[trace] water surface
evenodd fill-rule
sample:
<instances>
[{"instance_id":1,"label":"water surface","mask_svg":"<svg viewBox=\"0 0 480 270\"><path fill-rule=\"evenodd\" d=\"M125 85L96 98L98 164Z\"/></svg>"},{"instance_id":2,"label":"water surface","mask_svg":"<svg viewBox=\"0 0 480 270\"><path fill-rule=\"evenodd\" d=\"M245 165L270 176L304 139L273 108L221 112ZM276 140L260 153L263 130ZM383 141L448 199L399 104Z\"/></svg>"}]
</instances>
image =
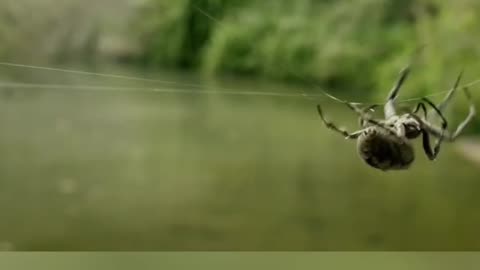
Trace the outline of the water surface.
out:
<instances>
[{"instance_id":1,"label":"water surface","mask_svg":"<svg viewBox=\"0 0 480 270\"><path fill-rule=\"evenodd\" d=\"M409 171L386 173L368 168L356 155L355 144L327 130L319 120L313 101L301 98L213 95L165 94L140 91L96 91L81 89L17 89L2 87L0 93L0 248L19 250L426 250L479 249L480 203L479 169L455 153L452 145L445 145L437 161L429 162L417 144L417 161ZM171 89L172 86L36 71L2 69L1 80L57 84L154 87ZM231 88L248 91L276 91L298 94L298 88L244 80L225 83L203 82L207 88ZM356 126L355 116L344 107L324 101L329 118L352 129ZM203 83L186 74L154 74L157 79L195 83ZM137 76L138 72L120 70L121 74Z\"/></svg>"}]
</instances>

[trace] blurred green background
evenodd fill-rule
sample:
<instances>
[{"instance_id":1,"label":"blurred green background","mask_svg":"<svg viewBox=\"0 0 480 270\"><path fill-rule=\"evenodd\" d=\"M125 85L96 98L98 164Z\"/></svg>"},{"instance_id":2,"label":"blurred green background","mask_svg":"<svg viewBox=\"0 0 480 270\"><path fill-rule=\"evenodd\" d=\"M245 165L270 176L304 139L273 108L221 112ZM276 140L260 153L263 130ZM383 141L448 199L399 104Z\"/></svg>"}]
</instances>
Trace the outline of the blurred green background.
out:
<instances>
[{"instance_id":1,"label":"blurred green background","mask_svg":"<svg viewBox=\"0 0 480 270\"><path fill-rule=\"evenodd\" d=\"M415 49L425 45L401 94L402 98L417 97L450 89L459 71L465 69L464 83L479 79L480 2L472 0L447 1L435 0L368 0L362 1L296 0L241 1L237 0L0 0L0 250L479 250L480 203L479 120L471 124L461 141L444 146L437 161L429 162L417 142L417 161L409 171L384 173L367 167L357 156L355 143L327 130L321 123L314 107L319 101L330 119L353 130L357 127L355 116L343 106L322 98L304 99L302 92L317 96L321 87L342 98L370 102L382 102L400 70L409 62ZM467 115L467 101L458 93L448 113L452 128ZM91 75L9 66L5 62L86 71ZM287 96L206 94L220 90L242 93L252 92L281 93ZM99 73L151 79L146 81L118 77L96 76L92 73ZM480 94L474 86L471 91L479 99Z\"/></svg>"}]
</instances>

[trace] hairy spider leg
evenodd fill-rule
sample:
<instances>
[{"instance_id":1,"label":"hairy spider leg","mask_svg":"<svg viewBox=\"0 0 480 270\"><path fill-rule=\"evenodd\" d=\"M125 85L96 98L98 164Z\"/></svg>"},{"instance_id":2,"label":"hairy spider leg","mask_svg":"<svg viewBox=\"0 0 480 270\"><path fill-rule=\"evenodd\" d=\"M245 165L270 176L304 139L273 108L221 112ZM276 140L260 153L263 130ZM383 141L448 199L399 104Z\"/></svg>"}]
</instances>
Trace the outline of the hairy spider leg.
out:
<instances>
[{"instance_id":1,"label":"hairy spider leg","mask_svg":"<svg viewBox=\"0 0 480 270\"><path fill-rule=\"evenodd\" d=\"M398 95L399 91L409 74L410 70L410 66L408 66L403 69L400 72L399 78L391 90L387 98L387 101L384 108L385 114L385 119L389 119L391 117L396 115L396 111L394 103L395 100Z\"/></svg>"},{"instance_id":2,"label":"hairy spider leg","mask_svg":"<svg viewBox=\"0 0 480 270\"><path fill-rule=\"evenodd\" d=\"M469 109L469 113L462 123L461 122L453 134L453 135L448 137L449 140L452 141L456 139L461 133L468 124L472 121L476 114L476 110L474 102L470 92L467 87L464 87L463 89L466 97L470 104Z\"/></svg>"},{"instance_id":3,"label":"hairy spider leg","mask_svg":"<svg viewBox=\"0 0 480 270\"><path fill-rule=\"evenodd\" d=\"M362 119L365 123L369 123L371 124L379 127L385 130L391 134L394 135L398 135L396 130L391 128L391 127L386 126L383 122L378 120L372 119L372 117L364 112L364 111L360 109L352 103L344 101L345 105L353 111L357 113L361 120Z\"/></svg>"},{"instance_id":4,"label":"hairy spider leg","mask_svg":"<svg viewBox=\"0 0 480 270\"><path fill-rule=\"evenodd\" d=\"M422 136L422 142L424 151L427 156L430 160L435 160L438 155L440 151L440 146L444 139L446 130L448 125L447 121L437 106L427 98L422 98L423 101L432 107L432 108L438 115L442 120L442 125L439 131L439 137L438 137L432 150L432 146L431 148L430 135L426 128L421 128ZM420 102L414 111L415 114L422 108L424 115L424 120L426 123L428 115L426 107L424 103Z\"/></svg>"},{"instance_id":5,"label":"hairy spider leg","mask_svg":"<svg viewBox=\"0 0 480 270\"><path fill-rule=\"evenodd\" d=\"M444 132L443 135L444 138L451 142L455 140L462 132L465 128L473 119L476 115L476 108L469 90L465 87L463 89L466 96L470 103L469 112L467 116L458 126L453 134L447 131L442 131L442 129L434 125L429 122L418 117L412 114L412 116L416 118L416 120L420 122L422 126L422 128L429 132L429 133L437 138L442 138L442 132Z\"/></svg>"},{"instance_id":6,"label":"hairy spider leg","mask_svg":"<svg viewBox=\"0 0 480 270\"><path fill-rule=\"evenodd\" d=\"M444 98L437 107L438 109L442 114L445 113L445 110L447 106L450 102L457 90L460 82L463 75L463 70L462 70L457 77L453 86L448 92ZM424 118L428 121L432 121L436 118L430 117L432 118Z\"/></svg>"},{"instance_id":7,"label":"hairy spider leg","mask_svg":"<svg viewBox=\"0 0 480 270\"><path fill-rule=\"evenodd\" d=\"M421 99L430 106L437 114L441 119L442 123L442 128L446 129L448 125L448 123L442 112L440 110L431 100L425 97Z\"/></svg>"},{"instance_id":8,"label":"hairy spider leg","mask_svg":"<svg viewBox=\"0 0 480 270\"><path fill-rule=\"evenodd\" d=\"M422 109L424 115L424 119L427 119L428 116L426 107L424 103L420 102L419 102L416 107L413 111L412 113L415 114L417 114L420 109Z\"/></svg>"},{"instance_id":9,"label":"hairy spider leg","mask_svg":"<svg viewBox=\"0 0 480 270\"><path fill-rule=\"evenodd\" d=\"M454 94L458 88L458 86L463 75L463 70L462 70L457 77L457 78L452 89L448 92L442 102L438 105L438 109L442 112L444 112L445 109L447 105L448 105Z\"/></svg>"},{"instance_id":10,"label":"hairy spider leg","mask_svg":"<svg viewBox=\"0 0 480 270\"><path fill-rule=\"evenodd\" d=\"M365 113L363 114L369 115L368 113L369 111L373 111L377 106L378 108L378 104L373 104L375 105L371 105L366 107L362 109L361 110ZM359 122L359 126L364 128L365 126L366 128L366 121L363 120L362 117L359 117L358 122Z\"/></svg>"},{"instance_id":11,"label":"hairy spider leg","mask_svg":"<svg viewBox=\"0 0 480 270\"><path fill-rule=\"evenodd\" d=\"M447 133L446 138L450 141L454 141L461 133L465 128L472 120L476 114L476 109L470 92L467 87L463 87L463 90L466 97L470 104L469 109L469 113L465 119L459 125L453 134ZM449 103L452 98L458 87L463 74L463 69L457 77L457 78L453 87L447 94L441 103L439 104L438 109L441 113L438 115L443 116L441 114ZM438 137L439 129L433 127L432 134Z\"/></svg>"},{"instance_id":12,"label":"hairy spider leg","mask_svg":"<svg viewBox=\"0 0 480 270\"><path fill-rule=\"evenodd\" d=\"M317 105L317 109L321 119L325 126L330 129L337 132L342 135L347 139L355 139L359 137L362 133L365 130L359 130L352 133L350 133L346 130L342 128L337 127L336 125L329 121L325 119L323 112L320 105Z\"/></svg>"}]
</instances>

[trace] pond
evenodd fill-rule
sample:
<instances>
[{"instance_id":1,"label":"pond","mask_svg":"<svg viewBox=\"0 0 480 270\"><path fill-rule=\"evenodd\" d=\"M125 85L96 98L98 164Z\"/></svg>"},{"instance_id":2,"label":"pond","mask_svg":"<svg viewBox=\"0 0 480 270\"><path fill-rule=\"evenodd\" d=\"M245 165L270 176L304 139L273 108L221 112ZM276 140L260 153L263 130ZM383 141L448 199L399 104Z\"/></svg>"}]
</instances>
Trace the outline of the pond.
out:
<instances>
[{"instance_id":1,"label":"pond","mask_svg":"<svg viewBox=\"0 0 480 270\"><path fill-rule=\"evenodd\" d=\"M55 84L50 87L0 87L0 249L11 250L458 250L479 249L480 205L480 169L461 157L451 145L445 145L436 162L427 161L420 144L416 145L417 160L409 171L384 173L366 166L357 156L355 142L348 141L326 129L321 123L312 100L296 97L169 93L143 91L139 88L173 89L173 85L53 72L2 68L1 81ZM202 84L208 89L225 88L247 91L298 93L298 88L246 80L206 81L186 74L168 73L143 74L139 71L109 68L108 72L134 76L145 76L161 80ZM356 124L355 116L343 106L321 99L328 117L353 129ZM129 91L117 91L115 87L136 88ZM113 88L96 88L91 85Z\"/></svg>"}]
</instances>

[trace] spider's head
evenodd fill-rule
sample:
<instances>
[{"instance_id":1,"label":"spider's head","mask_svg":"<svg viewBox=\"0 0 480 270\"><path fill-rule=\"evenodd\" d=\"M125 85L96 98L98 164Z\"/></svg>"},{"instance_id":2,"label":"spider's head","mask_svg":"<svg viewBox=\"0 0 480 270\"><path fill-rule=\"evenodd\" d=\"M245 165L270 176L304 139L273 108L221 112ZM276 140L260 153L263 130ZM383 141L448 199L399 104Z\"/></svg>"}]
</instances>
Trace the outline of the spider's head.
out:
<instances>
[{"instance_id":1,"label":"spider's head","mask_svg":"<svg viewBox=\"0 0 480 270\"><path fill-rule=\"evenodd\" d=\"M407 117L403 119L402 118L402 123L405 128L405 134L406 138L410 139L414 139L421 135L421 128L420 124L417 120L412 117Z\"/></svg>"}]
</instances>

